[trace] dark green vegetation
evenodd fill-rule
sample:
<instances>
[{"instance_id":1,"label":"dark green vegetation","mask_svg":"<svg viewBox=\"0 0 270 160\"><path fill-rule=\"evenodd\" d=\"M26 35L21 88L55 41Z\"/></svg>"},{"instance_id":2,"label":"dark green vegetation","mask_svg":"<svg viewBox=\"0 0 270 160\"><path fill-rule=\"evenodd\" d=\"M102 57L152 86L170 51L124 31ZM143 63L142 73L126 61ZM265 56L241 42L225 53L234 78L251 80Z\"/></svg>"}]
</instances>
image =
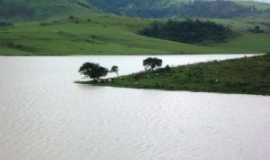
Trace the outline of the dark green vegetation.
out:
<instances>
[{"instance_id":1,"label":"dark green vegetation","mask_svg":"<svg viewBox=\"0 0 270 160\"><path fill-rule=\"evenodd\" d=\"M161 67L162 66L162 62L163 62L161 59L153 57L150 57L144 60L143 61L143 65L145 68L145 70L153 70L158 67Z\"/></svg>"},{"instance_id":2,"label":"dark green vegetation","mask_svg":"<svg viewBox=\"0 0 270 160\"><path fill-rule=\"evenodd\" d=\"M99 65L99 64L87 62L88 63L84 63L79 69L79 72L83 75L94 80L94 81L98 81L100 78L106 76L108 73L109 72L107 68L104 67Z\"/></svg>"},{"instance_id":3,"label":"dark green vegetation","mask_svg":"<svg viewBox=\"0 0 270 160\"><path fill-rule=\"evenodd\" d=\"M156 22L145 28L141 31L140 32L142 35L164 39L181 42L188 43L210 42L208 41L216 42L223 42L234 35L231 29L220 24L217 24L213 22L207 21L194 20L178 21L174 21L170 20L165 23L162 23Z\"/></svg>"},{"instance_id":4,"label":"dark green vegetation","mask_svg":"<svg viewBox=\"0 0 270 160\"><path fill-rule=\"evenodd\" d=\"M95 82L99 82L101 77L105 77L108 73L115 73L118 77L119 71L119 67L115 65L112 66L110 70L107 68L100 65L96 63L89 62L85 62L79 69L79 73L86 77L87 78L91 79Z\"/></svg>"},{"instance_id":5,"label":"dark green vegetation","mask_svg":"<svg viewBox=\"0 0 270 160\"><path fill-rule=\"evenodd\" d=\"M267 55L249 58L244 58L235 60L219 61L221 62L216 61L207 63L202 63L177 67L173 68L167 67L153 71L144 72L122 77L116 78L109 82L98 83L97 85L104 85L121 87L142 88L160 89L173 90L182 90L197 91L212 92L235 93L257 94L262 95L270 95L270 54Z\"/></svg>"}]
</instances>

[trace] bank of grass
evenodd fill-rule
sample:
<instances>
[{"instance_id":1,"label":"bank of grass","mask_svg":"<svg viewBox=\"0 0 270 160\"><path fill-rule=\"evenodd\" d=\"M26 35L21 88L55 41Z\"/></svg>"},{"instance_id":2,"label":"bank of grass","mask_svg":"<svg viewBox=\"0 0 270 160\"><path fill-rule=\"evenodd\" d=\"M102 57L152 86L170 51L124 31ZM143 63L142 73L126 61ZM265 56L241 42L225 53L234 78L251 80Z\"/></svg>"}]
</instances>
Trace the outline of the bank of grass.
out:
<instances>
[{"instance_id":1,"label":"bank of grass","mask_svg":"<svg viewBox=\"0 0 270 160\"><path fill-rule=\"evenodd\" d=\"M51 19L45 22L20 22L15 24L15 26L0 28L0 55L114 55L149 54L183 54L216 53L250 53L265 52L270 50L270 45L266 45L270 40L270 34L265 33L263 34L242 33L238 38L234 38L225 43L205 44L189 44L170 41L147 37L136 34L137 31L150 24L153 20L147 20L140 18L125 17L102 14L91 14L91 15L78 18L78 20L73 21L67 18Z\"/></svg>"},{"instance_id":2,"label":"bank of grass","mask_svg":"<svg viewBox=\"0 0 270 160\"><path fill-rule=\"evenodd\" d=\"M210 92L233 93L253 94L264 95L270 95L270 55L268 55L246 58L232 60L220 61L216 61L205 63L201 63L183 66L172 68L165 68L159 69L155 71L149 72L144 72L116 78L113 79L112 82L106 82L98 83L88 82L96 85L100 85L120 87L140 88L151 89L178 90L180 90Z\"/></svg>"}]
</instances>

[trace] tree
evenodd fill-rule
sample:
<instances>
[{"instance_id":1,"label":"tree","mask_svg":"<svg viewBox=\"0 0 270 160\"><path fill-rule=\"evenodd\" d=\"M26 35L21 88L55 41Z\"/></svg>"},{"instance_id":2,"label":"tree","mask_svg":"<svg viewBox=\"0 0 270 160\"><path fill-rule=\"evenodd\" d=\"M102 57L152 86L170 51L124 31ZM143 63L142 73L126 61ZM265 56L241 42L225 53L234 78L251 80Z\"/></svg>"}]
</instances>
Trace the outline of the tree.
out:
<instances>
[{"instance_id":1,"label":"tree","mask_svg":"<svg viewBox=\"0 0 270 160\"><path fill-rule=\"evenodd\" d=\"M111 72L113 72L117 74L118 77L119 73L119 67L115 65L113 66L112 67L110 71Z\"/></svg>"},{"instance_id":2,"label":"tree","mask_svg":"<svg viewBox=\"0 0 270 160\"><path fill-rule=\"evenodd\" d=\"M256 33L263 33L264 32L261 28L260 26L255 26L254 28L250 29L251 32Z\"/></svg>"},{"instance_id":3,"label":"tree","mask_svg":"<svg viewBox=\"0 0 270 160\"><path fill-rule=\"evenodd\" d=\"M102 77L106 76L108 73L108 69L99 65L99 64L87 62L88 63L85 63L80 67L79 72L83 75L87 77L91 78L95 81L97 81Z\"/></svg>"},{"instance_id":4,"label":"tree","mask_svg":"<svg viewBox=\"0 0 270 160\"><path fill-rule=\"evenodd\" d=\"M143 61L143 66L144 66L146 70L153 70L157 67L161 67L162 65L162 60L158 58L154 58L150 57L146 59Z\"/></svg>"}]
</instances>

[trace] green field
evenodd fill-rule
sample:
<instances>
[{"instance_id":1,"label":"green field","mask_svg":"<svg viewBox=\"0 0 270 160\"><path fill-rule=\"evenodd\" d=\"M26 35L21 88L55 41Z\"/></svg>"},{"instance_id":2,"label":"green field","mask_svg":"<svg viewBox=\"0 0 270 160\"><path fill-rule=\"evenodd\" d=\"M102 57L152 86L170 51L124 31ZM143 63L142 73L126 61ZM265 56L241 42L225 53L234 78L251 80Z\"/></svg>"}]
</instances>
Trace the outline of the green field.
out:
<instances>
[{"instance_id":1,"label":"green field","mask_svg":"<svg viewBox=\"0 0 270 160\"><path fill-rule=\"evenodd\" d=\"M236 93L253 94L266 95L270 95L270 54L267 55L249 58L245 58L233 60L208 62L209 63L200 63L191 65L181 66L173 68L167 68L159 69L155 71L144 72L126 76L119 77L112 80L112 82L103 82L99 83L91 82L85 82L90 83L97 85L103 85L120 87L141 88L175 90L201 91L208 92Z\"/></svg>"},{"instance_id":2,"label":"green field","mask_svg":"<svg viewBox=\"0 0 270 160\"><path fill-rule=\"evenodd\" d=\"M270 45L267 44L270 40L270 34L255 34L238 31L236 26L240 26L239 22L232 27L239 32L241 32L240 36L225 43L205 44L201 44L193 45L146 37L136 34L137 31L149 24L153 20L147 20L140 18L121 17L103 14L98 14L94 13L90 16L82 17L75 20L71 20L66 18L52 20L52 19L45 22L19 22L10 27L0 27L0 55L71 55L116 54L180 54L203 53L231 53L254 52L265 52L270 51ZM232 21L226 21L222 20L222 22L230 23ZM241 25L245 26L246 22L242 22Z\"/></svg>"}]
</instances>

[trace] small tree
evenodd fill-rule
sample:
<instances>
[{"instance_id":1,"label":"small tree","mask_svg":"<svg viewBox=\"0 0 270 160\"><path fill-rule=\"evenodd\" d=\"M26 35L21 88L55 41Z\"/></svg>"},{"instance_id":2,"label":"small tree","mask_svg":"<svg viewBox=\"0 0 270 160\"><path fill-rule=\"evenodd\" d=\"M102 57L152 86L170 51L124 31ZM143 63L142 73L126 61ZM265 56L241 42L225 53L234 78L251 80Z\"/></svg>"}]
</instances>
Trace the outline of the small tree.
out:
<instances>
[{"instance_id":1,"label":"small tree","mask_svg":"<svg viewBox=\"0 0 270 160\"><path fill-rule=\"evenodd\" d=\"M108 69L99 65L99 64L87 62L88 63L85 63L80 67L79 72L83 75L87 77L91 78L95 81L97 81L102 77L106 76L108 73Z\"/></svg>"},{"instance_id":2,"label":"small tree","mask_svg":"<svg viewBox=\"0 0 270 160\"><path fill-rule=\"evenodd\" d=\"M144 66L146 70L153 70L158 67L161 67L162 65L162 60L158 58L152 58L150 57L146 59L143 61L143 66Z\"/></svg>"},{"instance_id":3,"label":"small tree","mask_svg":"<svg viewBox=\"0 0 270 160\"><path fill-rule=\"evenodd\" d=\"M117 73L116 74L118 77L119 73L119 67L115 65L113 66L112 67L110 71L111 72Z\"/></svg>"},{"instance_id":4,"label":"small tree","mask_svg":"<svg viewBox=\"0 0 270 160\"><path fill-rule=\"evenodd\" d=\"M260 26L256 26L250 30L251 32L256 33L263 33L264 32L261 28Z\"/></svg>"}]
</instances>

